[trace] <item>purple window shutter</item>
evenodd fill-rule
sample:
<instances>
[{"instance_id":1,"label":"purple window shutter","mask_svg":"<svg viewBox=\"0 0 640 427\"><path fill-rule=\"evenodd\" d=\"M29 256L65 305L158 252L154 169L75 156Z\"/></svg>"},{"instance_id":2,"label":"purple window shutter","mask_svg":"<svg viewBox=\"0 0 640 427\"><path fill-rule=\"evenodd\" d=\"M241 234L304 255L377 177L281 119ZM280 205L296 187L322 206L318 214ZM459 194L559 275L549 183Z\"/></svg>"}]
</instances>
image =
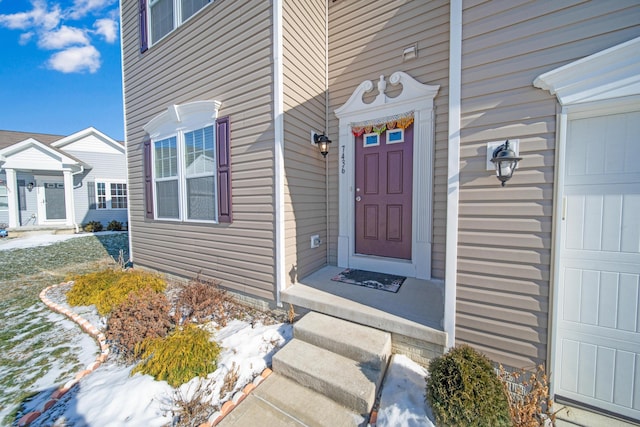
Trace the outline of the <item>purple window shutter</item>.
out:
<instances>
[{"instance_id":1,"label":"purple window shutter","mask_svg":"<svg viewBox=\"0 0 640 427\"><path fill-rule=\"evenodd\" d=\"M152 148L151 141L148 139L143 142L144 150L144 156L143 160L144 166L145 183L144 187L145 195L145 204L146 218L154 219L153 185L152 168Z\"/></svg>"},{"instance_id":2,"label":"purple window shutter","mask_svg":"<svg viewBox=\"0 0 640 427\"><path fill-rule=\"evenodd\" d=\"M232 223L232 206L231 183L230 152L230 137L229 116L216 119L217 162L218 196L218 221L221 223Z\"/></svg>"},{"instance_id":3,"label":"purple window shutter","mask_svg":"<svg viewBox=\"0 0 640 427\"><path fill-rule=\"evenodd\" d=\"M140 51L141 53L145 52L148 48L148 42L147 33L148 35L147 26L147 11L146 0L139 0L139 21L140 43Z\"/></svg>"}]
</instances>

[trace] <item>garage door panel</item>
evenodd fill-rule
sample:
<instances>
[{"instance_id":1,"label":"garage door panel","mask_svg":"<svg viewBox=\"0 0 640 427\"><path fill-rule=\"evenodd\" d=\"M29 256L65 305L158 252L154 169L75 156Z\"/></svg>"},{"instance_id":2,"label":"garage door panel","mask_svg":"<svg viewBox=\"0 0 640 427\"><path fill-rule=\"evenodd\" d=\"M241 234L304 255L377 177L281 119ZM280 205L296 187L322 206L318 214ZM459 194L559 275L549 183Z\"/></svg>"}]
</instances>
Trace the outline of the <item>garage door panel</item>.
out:
<instances>
[{"instance_id":1,"label":"garage door panel","mask_svg":"<svg viewBox=\"0 0 640 427\"><path fill-rule=\"evenodd\" d=\"M593 326L608 329L601 334L610 334L609 328L627 332L640 333L640 274L632 274L613 271L606 271L566 266L561 277L564 284L561 295L562 309L561 321L574 322L586 326Z\"/></svg>"},{"instance_id":2,"label":"garage door panel","mask_svg":"<svg viewBox=\"0 0 640 427\"><path fill-rule=\"evenodd\" d=\"M601 345L586 341L588 337L581 335L579 340L563 339L561 345L561 377L559 382L560 386L556 393L569 398L579 398L587 403L599 406L603 402L618 406L621 412L628 415L633 413L623 409L638 409L639 398L634 391L640 383L640 353L622 350L616 347L616 343L612 346Z\"/></svg>"},{"instance_id":3,"label":"garage door panel","mask_svg":"<svg viewBox=\"0 0 640 427\"><path fill-rule=\"evenodd\" d=\"M617 328L622 330L629 331L639 332L638 325L639 286L639 276L630 274L619 274L618 289L619 293L617 315Z\"/></svg>"},{"instance_id":4,"label":"garage door panel","mask_svg":"<svg viewBox=\"0 0 640 427\"><path fill-rule=\"evenodd\" d=\"M621 252L640 253L640 194L636 194L634 195L624 195L622 213L622 233Z\"/></svg>"},{"instance_id":5,"label":"garage door panel","mask_svg":"<svg viewBox=\"0 0 640 427\"><path fill-rule=\"evenodd\" d=\"M570 194L566 196L565 205L566 210L565 215L567 222L566 227L565 248L614 252L640 253L640 194ZM635 191L640 191L637 185Z\"/></svg>"},{"instance_id":6,"label":"garage door panel","mask_svg":"<svg viewBox=\"0 0 640 427\"><path fill-rule=\"evenodd\" d=\"M640 139L640 110L569 120L563 170L561 234L557 292L557 320L555 324L554 377L556 394L602 409L640 420L640 289Z\"/></svg>"}]
</instances>

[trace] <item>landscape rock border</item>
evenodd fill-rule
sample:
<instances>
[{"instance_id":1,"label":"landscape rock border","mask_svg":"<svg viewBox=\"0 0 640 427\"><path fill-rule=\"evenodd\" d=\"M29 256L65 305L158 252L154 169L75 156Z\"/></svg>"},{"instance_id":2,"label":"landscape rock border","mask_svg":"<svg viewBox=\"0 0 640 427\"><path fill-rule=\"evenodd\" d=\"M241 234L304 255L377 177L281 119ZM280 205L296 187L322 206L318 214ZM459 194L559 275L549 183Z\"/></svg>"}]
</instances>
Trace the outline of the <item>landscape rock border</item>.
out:
<instances>
[{"instance_id":1,"label":"landscape rock border","mask_svg":"<svg viewBox=\"0 0 640 427\"><path fill-rule=\"evenodd\" d=\"M77 384L80 380L94 371L106 361L110 353L110 348L105 335L87 320L68 308L53 301L47 297L47 293L53 289L62 286L74 285L72 280L49 286L40 292L39 297L46 306L53 311L65 316L80 326L82 330L96 340L100 348L100 352L95 361L91 363L83 370L77 373L74 378L70 380L53 392L40 410L31 411L22 416L17 423L18 427L27 427L35 421L44 413L50 409ZM241 402L263 381L272 373L271 369L267 368L242 390L235 393L231 400L224 403L220 410L211 415L208 422L203 423L198 427L213 427L220 423L225 416Z\"/></svg>"},{"instance_id":2,"label":"landscape rock border","mask_svg":"<svg viewBox=\"0 0 640 427\"><path fill-rule=\"evenodd\" d=\"M59 286L72 285L73 281L52 285L44 289L40 292L39 296L43 303L53 311L65 316L80 326L84 332L88 334L95 339L100 348L100 352L95 361L91 363L83 370L77 373L74 378L55 390L43 406L41 410L32 411L22 416L18 422L19 427L27 427L45 412L51 408L70 390L84 377L96 370L99 366L107 360L110 353L110 349L106 340L106 336L87 320L65 307L52 301L47 297L47 293L51 290Z\"/></svg>"}]
</instances>

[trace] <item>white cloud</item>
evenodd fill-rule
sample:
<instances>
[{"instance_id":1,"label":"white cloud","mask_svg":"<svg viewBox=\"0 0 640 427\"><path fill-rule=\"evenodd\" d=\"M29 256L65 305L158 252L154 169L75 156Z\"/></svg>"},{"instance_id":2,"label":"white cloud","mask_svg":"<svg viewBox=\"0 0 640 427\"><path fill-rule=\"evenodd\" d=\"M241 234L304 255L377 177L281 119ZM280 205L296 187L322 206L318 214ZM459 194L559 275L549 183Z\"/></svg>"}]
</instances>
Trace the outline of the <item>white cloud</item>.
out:
<instances>
[{"instance_id":1,"label":"white cloud","mask_svg":"<svg viewBox=\"0 0 640 427\"><path fill-rule=\"evenodd\" d=\"M49 50L61 50L50 57L47 64L49 68L63 72L96 72L101 65L100 54L92 44L93 40L100 38L110 43L116 42L119 36L118 27L118 8L113 6L118 0L66 0L67 5L73 2L72 6L61 9L61 0L29 0L31 9L11 14L0 14L0 26L20 31L19 44L25 45L36 39L39 48ZM94 17L92 28L88 26L90 21L86 18L88 14Z\"/></svg>"},{"instance_id":2,"label":"white cloud","mask_svg":"<svg viewBox=\"0 0 640 427\"><path fill-rule=\"evenodd\" d=\"M62 49L69 46L76 45L89 45L90 41L84 30L77 28L62 25L59 29L52 31L42 33L38 42L38 46L44 49Z\"/></svg>"},{"instance_id":3,"label":"white cloud","mask_svg":"<svg viewBox=\"0 0 640 427\"><path fill-rule=\"evenodd\" d=\"M33 9L29 11L12 14L8 14L0 15L0 25L4 26L10 29L26 29L34 27L39 27L48 30L56 27L60 22L62 15L59 5L55 4L50 10L45 0L34 0L32 3Z\"/></svg>"},{"instance_id":4,"label":"white cloud","mask_svg":"<svg viewBox=\"0 0 640 427\"><path fill-rule=\"evenodd\" d=\"M26 45L35 35L36 34L32 31L30 31L20 35L19 42L20 45Z\"/></svg>"},{"instance_id":5,"label":"white cloud","mask_svg":"<svg viewBox=\"0 0 640 427\"><path fill-rule=\"evenodd\" d=\"M112 43L117 39L118 22L113 19L107 18L99 19L93 24L96 29L95 33L102 35L107 42Z\"/></svg>"},{"instance_id":6,"label":"white cloud","mask_svg":"<svg viewBox=\"0 0 640 427\"><path fill-rule=\"evenodd\" d=\"M79 47L70 47L62 51L56 53L51 56L47 64L52 69L65 73L79 73L87 71L93 74L101 67L100 54L95 47L90 45Z\"/></svg>"},{"instance_id":7,"label":"white cloud","mask_svg":"<svg viewBox=\"0 0 640 427\"><path fill-rule=\"evenodd\" d=\"M79 19L83 17L92 12L98 11L107 7L115 3L115 0L74 0L74 4L70 11L69 16L73 19Z\"/></svg>"}]
</instances>

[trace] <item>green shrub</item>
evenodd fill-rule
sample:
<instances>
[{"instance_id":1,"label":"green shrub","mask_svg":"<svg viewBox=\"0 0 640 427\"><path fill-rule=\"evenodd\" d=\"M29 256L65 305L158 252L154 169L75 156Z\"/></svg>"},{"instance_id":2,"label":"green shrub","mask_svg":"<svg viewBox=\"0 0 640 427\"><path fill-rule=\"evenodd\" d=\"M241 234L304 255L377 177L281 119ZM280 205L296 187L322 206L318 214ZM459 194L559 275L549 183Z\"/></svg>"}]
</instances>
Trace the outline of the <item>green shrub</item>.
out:
<instances>
[{"instance_id":1,"label":"green shrub","mask_svg":"<svg viewBox=\"0 0 640 427\"><path fill-rule=\"evenodd\" d=\"M472 348L466 345L462 345L451 350L443 356L432 360L429 365L426 392L426 397L433 411L438 425L463 427L470 426L478 427L511 426L508 400L503 385L495 372L489 359Z\"/></svg>"},{"instance_id":2,"label":"green shrub","mask_svg":"<svg viewBox=\"0 0 640 427\"><path fill-rule=\"evenodd\" d=\"M136 353L144 360L132 370L131 374L139 373L152 375L157 381L165 380L173 387L177 387L197 376L203 377L216 370L216 360L221 350L217 343L210 341L209 333L191 324L189 324L174 331L165 338L153 338L144 340L140 345L136 346Z\"/></svg>"},{"instance_id":3,"label":"green shrub","mask_svg":"<svg viewBox=\"0 0 640 427\"><path fill-rule=\"evenodd\" d=\"M107 323L107 338L112 341L114 346L126 359L131 360L134 355L134 348L147 338L162 338L166 336L172 325L170 319L170 305L164 293L157 293L151 289L147 288L143 290L129 294L123 303L119 305L112 311Z\"/></svg>"},{"instance_id":4,"label":"green shrub","mask_svg":"<svg viewBox=\"0 0 640 427\"><path fill-rule=\"evenodd\" d=\"M86 232L98 232L103 230L103 226L101 222L97 221L90 221L83 226L83 230Z\"/></svg>"},{"instance_id":5,"label":"green shrub","mask_svg":"<svg viewBox=\"0 0 640 427\"><path fill-rule=\"evenodd\" d=\"M120 222L116 220L111 220L107 226L107 230L110 231L121 231L123 227L123 224Z\"/></svg>"},{"instance_id":6,"label":"green shrub","mask_svg":"<svg viewBox=\"0 0 640 427\"><path fill-rule=\"evenodd\" d=\"M156 292L164 292L167 283L159 275L137 270L118 271L114 270L104 270L99 272L87 274L73 279L75 283L67 294L67 301L72 305L95 305L100 315L106 315L125 300L130 293L142 291L146 289L150 289Z\"/></svg>"}]
</instances>

